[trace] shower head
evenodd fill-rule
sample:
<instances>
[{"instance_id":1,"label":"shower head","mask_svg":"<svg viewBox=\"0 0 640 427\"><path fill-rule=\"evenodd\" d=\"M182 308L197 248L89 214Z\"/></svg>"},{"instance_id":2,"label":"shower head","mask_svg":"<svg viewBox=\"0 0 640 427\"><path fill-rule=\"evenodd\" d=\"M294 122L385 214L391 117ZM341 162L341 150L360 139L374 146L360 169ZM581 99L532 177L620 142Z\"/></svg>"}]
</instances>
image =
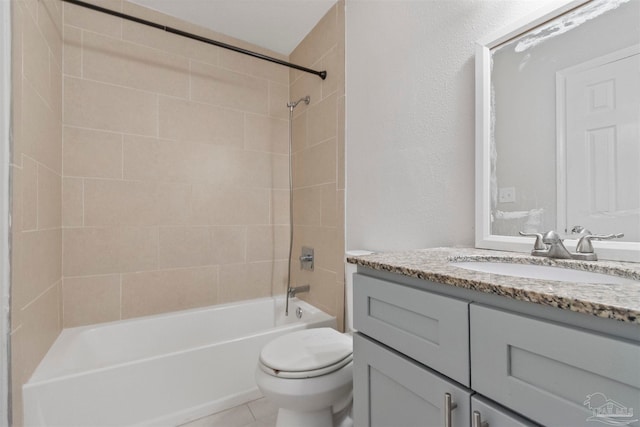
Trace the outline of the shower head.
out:
<instances>
[{"instance_id":1,"label":"shower head","mask_svg":"<svg viewBox=\"0 0 640 427\"><path fill-rule=\"evenodd\" d=\"M287 103L287 107L292 111L300 102L304 101L306 105L309 105L310 101L310 96L306 95L308 96L302 98L295 102L289 102Z\"/></svg>"}]
</instances>

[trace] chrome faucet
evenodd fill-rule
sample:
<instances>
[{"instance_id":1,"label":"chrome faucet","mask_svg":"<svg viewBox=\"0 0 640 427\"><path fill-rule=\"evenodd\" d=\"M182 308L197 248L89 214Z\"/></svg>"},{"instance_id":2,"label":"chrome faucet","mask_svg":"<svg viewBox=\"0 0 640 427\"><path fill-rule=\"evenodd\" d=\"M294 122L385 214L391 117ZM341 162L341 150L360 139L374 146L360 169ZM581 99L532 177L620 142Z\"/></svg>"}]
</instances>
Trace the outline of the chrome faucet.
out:
<instances>
[{"instance_id":1,"label":"chrome faucet","mask_svg":"<svg viewBox=\"0 0 640 427\"><path fill-rule=\"evenodd\" d=\"M567 259L572 259L572 255L566 248L563 243L563 240L557 232L551 230L544 234L534 233L531 234L520 232L520 235L527 236L536 236L536 241L534 245L534 249L531 251L531 255L536 256L540 256L552 258Z\"/></svg>"},{"instance_id":2,"label":"chrome faucet","mask_svg":"<svg viewBox=\"0 0 640 427\"><path fill-rule=\"evenodd\" d=\"M531 255L545 257L561 259L572 259L588 261L597 261L597 256L591 243L591 240L605 240L624 237L623 233L603 235L595 235L581 226L575 226L572 230L573 233L577 233L581 236L576 247L576 252L571 252L564 246L563 241L558 233L552 230L543 235L539 233L526 233L520 232L520 235L528 237L536 237L534 248L531 252Z\"/></svg>"},{"instance_id":3,"label":"chrome faucet","mask_svg":"<svg viewBox=\"0 0 640 427\"><path fill-rule=\"evenodd\" d=\"M298 293L307 292L311 291L310 290L310 285L301 285L303 286L291 287L288 290L288 297L291 298L295 297Z\"/></svg>"}]
</instances>

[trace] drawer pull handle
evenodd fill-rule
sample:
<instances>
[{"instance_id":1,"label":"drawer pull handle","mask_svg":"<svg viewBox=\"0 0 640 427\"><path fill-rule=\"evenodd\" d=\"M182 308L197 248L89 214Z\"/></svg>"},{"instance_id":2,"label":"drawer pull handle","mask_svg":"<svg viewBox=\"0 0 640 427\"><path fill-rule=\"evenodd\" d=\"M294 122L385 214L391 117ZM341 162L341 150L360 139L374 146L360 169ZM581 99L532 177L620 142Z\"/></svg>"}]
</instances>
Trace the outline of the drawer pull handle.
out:
<instances>
[{"instance_id":1,"label":"drawer pull handle","mask_svg":"<svg viewBox=\"0 0 640 427\"><path fill-rule=\"evenodd\" d=\"M444 427L451 427L452 423L452 411L457 408L457 404L452 402L452 397L450 393L445 393L444 410Z\"/></svg>"},{"instance_id":2,"label":"drawer pull handle","mask_svg":"<svg viewBox=\"0 0 640 427\"><path fill-rule=\"evenodd\" d=\"M472 420L472 427L489 427L489 423L485 421L483 422L481 419L481 415L478 411L474 411L473 413Z\"/></svg>"}]
</instances>

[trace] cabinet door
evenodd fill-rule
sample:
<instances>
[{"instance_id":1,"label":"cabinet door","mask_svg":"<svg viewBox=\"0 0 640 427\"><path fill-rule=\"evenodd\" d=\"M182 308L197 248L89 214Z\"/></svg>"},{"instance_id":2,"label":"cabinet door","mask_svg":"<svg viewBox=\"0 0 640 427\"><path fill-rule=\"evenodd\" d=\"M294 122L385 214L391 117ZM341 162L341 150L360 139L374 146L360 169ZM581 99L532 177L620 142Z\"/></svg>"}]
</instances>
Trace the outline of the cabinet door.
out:
<instances>
[{"instance_id":1,"label":"cabinet door","mask_svg":"<svg viewBox=\"0 0 640 427\"><path fill-rule=\"evenodd\" d=\"M500 310L472 304L470 309L471 331L471 356L472 388L479 393L541 424L552 426L571 426L607 424L639 427L637 412L640 407L640 344L613 338Z\"/></svg>"},{"instance_id":2,"label":"cabinet door","mask_svg":"<svg viewBox=\"0 0 640 427\"><path fill-rule=\"evenodd\" d=\"M453 404L458 406L449 411L451 427L469 426L470 392L421 365L357 333L354 337L354 421L356 427L424 427L445 426L445 394L449 394Z\"/></svg>"},{"instance_id":3,"label":"cabinet door","mask_svg":"<svg viewBox=\"0 0 640 427\"><path fill-rule=\"evenodd\" d=\"M478 395L474 395L471 399L472 423L472 427L537 427L538 425L523 418Z\"/></svg>"},{"instance_id":4,"label":"cabinet door","mask_svg":"<svg viewBox=\"0 0 640 427\"><path fill-rule=\"evenodd\" d=\"M468 301L461 300L362 275L357 273L354 277L354 327L365 334L466 386L470 384L469 372L468 309Z\"/></svg>"}]
</instances>

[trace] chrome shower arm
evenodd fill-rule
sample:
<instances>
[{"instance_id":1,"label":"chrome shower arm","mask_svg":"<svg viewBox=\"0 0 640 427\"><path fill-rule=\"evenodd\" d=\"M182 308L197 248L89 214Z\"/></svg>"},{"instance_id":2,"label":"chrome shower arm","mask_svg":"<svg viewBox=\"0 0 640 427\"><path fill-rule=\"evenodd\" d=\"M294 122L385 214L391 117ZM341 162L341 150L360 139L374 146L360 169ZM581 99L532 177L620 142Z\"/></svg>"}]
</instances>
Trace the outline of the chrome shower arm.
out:
<instances>
[{"instance_id":1,"label":"chrome shower arm","mask_svg":"<svg viewBox=\"0 0 640 427\"><path fill-rule=\"evenodd\" d=\"M293 102L293 101L287 103L287 107L292 111L300 102L304 101L306 105L309 105L310 101L310 96L306 96L306 97L301 98L297 101Z\"/></svg>"}]
</instances>

